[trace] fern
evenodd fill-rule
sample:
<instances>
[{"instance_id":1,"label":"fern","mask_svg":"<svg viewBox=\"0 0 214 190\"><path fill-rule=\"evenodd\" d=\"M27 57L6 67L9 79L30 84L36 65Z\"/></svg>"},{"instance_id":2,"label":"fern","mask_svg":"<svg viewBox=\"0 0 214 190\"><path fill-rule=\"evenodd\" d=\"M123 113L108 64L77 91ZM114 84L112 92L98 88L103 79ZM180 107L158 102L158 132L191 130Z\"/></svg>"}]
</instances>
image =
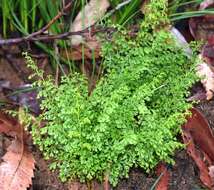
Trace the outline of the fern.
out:
<instances>
[{"instance_id":1,"label":"fern","mask_svg":"<svg viewBox=\"0 0 214 190\"><path fill-rule=\"evenodd\" d=\"M166 1L152 0L147 9L154 10L145 19L142 24L141 29L137 38L133 40L124 34L118 33L114 36L114 42L104 44L102 52L104 60L103 64L107 72L98 83L91 96L88 96L87 85L87 80L80 74L75 73L63 78L59 86L54 85L52 79L46 80L42 80L36 83L41 89L39 96L42 97L42 109L45 110L39 119L48 121L47 125L42 128L34 126L32 130L34 141L44 153L45 158L53 160L51 166L54 169L59 169L59 174L62 180L78 178L82 181L92 180L94 178L101 180L107 175L112 185L116 185L119 179L123 177L128 177L128 173L131 167L141 167L148 172L161 160L169 163L173 163L172 155L176 149L184 146L175 138L180 130L180 126L184 123L188 110L192 105L186 102L186 97L188 94L188 90L197 79L195 75L195 57L190 59L176 46L174 41L166 28L160 29L160 26L168 23L166 13ZM156 21L151 24L152 19Z\"/></svg>"}]
</instances>

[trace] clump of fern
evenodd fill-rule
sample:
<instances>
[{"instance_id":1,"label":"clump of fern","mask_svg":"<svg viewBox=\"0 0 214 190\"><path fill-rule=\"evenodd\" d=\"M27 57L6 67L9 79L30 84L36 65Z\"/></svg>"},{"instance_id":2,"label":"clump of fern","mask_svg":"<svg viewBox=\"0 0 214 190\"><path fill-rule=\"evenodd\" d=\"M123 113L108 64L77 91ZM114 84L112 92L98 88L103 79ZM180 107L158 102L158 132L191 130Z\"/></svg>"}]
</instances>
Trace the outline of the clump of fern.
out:
<instances>
[{"instance_id":1,"label":"clump of fern","mask_svg":"<svg viewBox=\"0 0 214 190\"><path fill-rule=\"evenodd\" d=\"M62 82L59 86L55 86L52 79L45 79L35 83L41 90L38 96L42 97L42 102L41 106L44 111L39 118L48 122L43 128L34 125L32 132L34 141L40 148L43 152L45 157L52 160L51 167L59 169L60 178L64 181L71 179L78 178L82 181L92 180L94 177L101 180L107 175L111 184L116 185L119 179L123 177L128 177L128 173L131 167L140 167L144 169L148 172L160 161L164 161L169 163L173 162L172 155L176 149L183 146L176 138L180 130L180 126L185 122L185 118L188 110L192 105L186 102L186 97L188 94L188 90L197 78L195 74L195 61L194 56L190 59L176 46L174 41L167 28L168 20L166 13L166 0L152 0L146 9L151 11L142 23L141 29L137 38L133 39L124 34L119 33L114 36L113 43L106 43L103 47L102 53L104 60L103 64L106 70L106 73L97 84L92 94L88 97L87 81L82 74L73 73L68 76L62 78Z\"/></svg>"}]
</instances>

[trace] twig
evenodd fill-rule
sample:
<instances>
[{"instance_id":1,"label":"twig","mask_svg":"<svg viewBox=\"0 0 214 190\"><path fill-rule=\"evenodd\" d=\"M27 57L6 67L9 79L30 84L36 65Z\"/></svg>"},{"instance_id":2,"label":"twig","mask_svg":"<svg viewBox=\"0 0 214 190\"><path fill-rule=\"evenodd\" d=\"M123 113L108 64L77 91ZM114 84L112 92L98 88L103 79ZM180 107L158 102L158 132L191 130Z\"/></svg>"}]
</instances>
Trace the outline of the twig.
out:
<instances>
[{"instance_id":1,"label":"twig","mask_svg":"<svg viewBox=\"0 0 214 190\"><path fill-rule=\"evenodd\" d=\"M165 168L164 171L161 172L161 173L156 180L150 189L151 190L155 190L156 187L159 182L163 176L167 171L167 168Z\"/></svg>"},{"instance_id":2,"label":"twig","mask_svg":"<svg viewBox=\"0 0 214 190\"><path fill-rule=\"evenodd\" d=\"M67 32L59 34L53 35L40 35L42 34L47 30L48 30L53 23L64 15L64 12L68 10L72 5L72 2L70 2L66 5L65 5L61 11L45 26L39 30L26 36L18 38L6 39L0 39L0 46L7 45L20 44L18 43L26 42L45 41L49 41L59 39L68 39L70 36L75 35L84 35L88 33L92 34L91 33L91 32L89 28L84 29L84 30L73 32ZM95 29L92 33L93 34L98 33L96 32L108 31L108 28L107 30L105 29L97 30Z\"/></svg>"},{"instance_id":3,"label":"twig","mask_svg":"<svg viewBox=\"0 0 214 190\"><path fill-rule=\"evenodd\" d=\"M70 36L75 35L84 35L89 33L93 35L96 33L101 32L105 32L114 31L116 30L112 28L108 28L96 29L93 31L89 31L89 28L87 28L85 29L80 31L72 32L66 32L61 34L53 35L49 35L37 36L29 38L29 36L17 38L9 39L4 39L0 40L0 46L7 45L11 45L20 43L25 42L45 41L50 41L58 39L69 39Z\"/></svg>"},{"instance_id":4,"label":"twig","mask_svg":"<svg viewBox=\"0 0 214 190\"><path fill-rule=\"evenodd\" d=\"M50 28L51 25L64 15L64 12L71 7L72 3L73 2L69 2L66 6L65 4L65 8L64 6L63 8L51 21L50 20L48 24L36 32L33 33L25 37L28 38L32 38L43 33Z\"/></svg>"},{"instance_id":5,"label":"twig","mask_svg":"<svg viewBox=\"0 0 214 190\"><path fill-rule=\"evenodd\" d=\"M89 28L84 29L84 30L73 32L67 32L55 35L40 35L42 34L49 29L51 25L64 15L64 11L65 13L72 5L72 1L63 7L63 8L48 24L39 30L26 36L18 38L6 39L0 39L0 46L6 45L10 45L17 44L24 42L28 42L45 41L50 41L58 39L69 39L70 36L77 35L84 35L90 33L91 35L91 32ZM103 17L105 18L111 15L116 11L120 9L131 2L131 0L126 0L125 2L121 3L116 7L113 9L105 16ZM110 31L108 27L108 29L100 29L92 31L92 35L94 35L96 33L100 32L117 31L114 29L112 27Z\"/></svg>"}]
</instances>

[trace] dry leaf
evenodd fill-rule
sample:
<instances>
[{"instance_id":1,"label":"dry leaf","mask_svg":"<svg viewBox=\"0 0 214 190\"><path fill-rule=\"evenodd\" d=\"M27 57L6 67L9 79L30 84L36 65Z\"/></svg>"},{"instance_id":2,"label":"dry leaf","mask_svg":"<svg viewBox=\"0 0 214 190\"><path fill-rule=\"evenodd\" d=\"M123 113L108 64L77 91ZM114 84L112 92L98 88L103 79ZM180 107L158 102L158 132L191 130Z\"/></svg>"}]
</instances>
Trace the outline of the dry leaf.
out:
<instances>
[{"instance_id":1,"label":"dry leaf","mask_svg":"<svg viewBox=\"0 0 214 190\"><path fill-rule=\"evenodd\" d=\"M214 0L204 0L200 5L200 6L199 10L203 10L210 6L210 5L214 4Z\"/></svg>"},{"instance_id":2,"label":"dry leaf","mask_svg":"<svg viewBox=\"0 0 214 190\"><path fill-rule=\"evenodd\" d=\"M105 13L110 5L108 0L92 0L87 4L85 6L79 13L75 19L71 24L70 31L73 32L80 31L89 27L96 23L98 20L102 18L102 17ZM71 43L73 45L79 45L83 40L82 36L78 35L74 36L72 36Z\"/></svg>"},{"instance_id":3,"label":"dry leaf","mask_svg":"<svg viewBox=\"0 0 214 190\"><path fill-rule=\"evenodd\" d=\"M214 72L212 70L211 66L204 62L203 61L202 57L200 54L199 59L201 62L197 67L197 72L198 76L202 78L202 80L201 81L206 91L206 95L207 99L208 100L212 99L214 91Z\"/></svg>"},{"instance_id":4,"label":"dry leaf","mask_svg":"<svg viewBox=\"0 0 214 190\"><path fill-rule=\"evenodd\" d=\"M156 174L159 176L162 175L156 186L155 190L167 190L168 188L170 178L170 174L166 166L162 163L160 163L157 168L156 170Z\"/></svg>"},{"instance_id":5,"label":"dry leaf","mask_svg":"<svg viewBox=\"0 0 214 190\"><path fill-rule=\"evenodd\" d=\"M8 117L4 114L0 112L0 132L6 133L8 135L14 137L14 139L11 144L7 149L7 150L6 154L2 157L2 161L0 165L0 189L3 190L25 190L31 185L32 181L33 173L35 162L35 161L31 152L29 152L29 151L24 143L24 139L26 139L26 135L22 126L17 122L15 120Z\"/></svg>"},{"instance_id":6,"label":"dry leaf","mask_svg":"<svg viewBox=\"0 0 214 190\"><path fill-rule=\"evenodd\" d=\"M17 139L12 142L12 144L8 147L7 152L3 157L2 160L3 161L0 166L0 179L1 177L0 185L0 189L3 190L24 190L28 188L32 183L33 171L35 162L33 157L32 155L24 145L23 150L22 149L20 143Z\"/></svg>"},{"instance_id":7,"label":"dry leaf","mask_svg":"<svg viewBox=\"0 0 214 190\"><path fill-rule=\"evenodd\" d=\"M208 168L209 170L209 174L212 180L214 181L214 166L213 165Z\"/></svg>"},{"instance_id":8,"label":"dry leaf","mask_svg":"<svg viewBox=\"0 0 214 190\"><path fill-rule=\"evenodd\" d=\"M191 109L192 115L188 120L187 122L183 127L183 132L189 132L194 140L194 141L201 150L203 150L203 152L207 154L211 161L214 162L214 136L211 130L207 121L201 113L195 108Z\"/></svg>"},{"instance_id":9,"label":"dry leaf","mask_svg":"<svg viewBox=\"0 0 214 190\"><path fill-rule=\"evenodd\" d=\"M208 123L203 116L198 110L194 108L194 109L191 110L192 114L192 116L188 118L187 122L183 127L182 125L183 136L182 134L183 140L186 145L187 152L189 155L195 162L199 169L200 173L200 178L203 183L203 184L209 188L213 188L213 186L214 182L209 173L209 165L214 162L214 137L209 127ZM196 144L198 148L199 146L199 149L196 148ZM201 157L203 153L204 157Z\"/></svg>"},{"instance_id":10,"label":"dry leaf","mask_svg":"<svg viewBox=\"0 0 214 190\"><path fill-rule=\"evenodd\" d=\"M185 132L183 136L183 140L186 145L187 152L189 155L195 162L200 172L200 179L204 185L210 188L211 188L212 184L212 180L209 174L208 168L207 167L203 160L201 159L200 154L196 147L195 146L192 138L190 133L186 132Z\"/></svg>"}]
</instances>

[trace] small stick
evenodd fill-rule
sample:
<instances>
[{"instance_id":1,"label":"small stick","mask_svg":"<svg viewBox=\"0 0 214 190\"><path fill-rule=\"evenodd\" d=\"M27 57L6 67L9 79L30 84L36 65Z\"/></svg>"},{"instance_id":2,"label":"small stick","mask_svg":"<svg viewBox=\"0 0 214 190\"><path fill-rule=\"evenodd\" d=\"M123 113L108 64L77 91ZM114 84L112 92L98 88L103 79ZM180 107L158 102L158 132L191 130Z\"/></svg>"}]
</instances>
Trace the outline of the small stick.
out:
<instances>
[{"instance_id":1,"label":"small stick","mask_svg":"<svg viewBox=\"0 0 214 190\"><path fill-rule=\"evenodd\" d=\"M17 43L27 42L44 41L50 41L58 39L69 39L69 36L76 35L84 35L90 32L94 35L95 33L102 32L109 32L111 30L115 31L115 29L109 28L96 29L91 32L88 28L85 29L80 31L72 32L66 32L61 34L53 35L47 35L34 37L34 36L29 38L29 36L21 37L20 38L4 39L0 40L0 46L6 45L19 44Z\"/></svg>"}]
</instances>

